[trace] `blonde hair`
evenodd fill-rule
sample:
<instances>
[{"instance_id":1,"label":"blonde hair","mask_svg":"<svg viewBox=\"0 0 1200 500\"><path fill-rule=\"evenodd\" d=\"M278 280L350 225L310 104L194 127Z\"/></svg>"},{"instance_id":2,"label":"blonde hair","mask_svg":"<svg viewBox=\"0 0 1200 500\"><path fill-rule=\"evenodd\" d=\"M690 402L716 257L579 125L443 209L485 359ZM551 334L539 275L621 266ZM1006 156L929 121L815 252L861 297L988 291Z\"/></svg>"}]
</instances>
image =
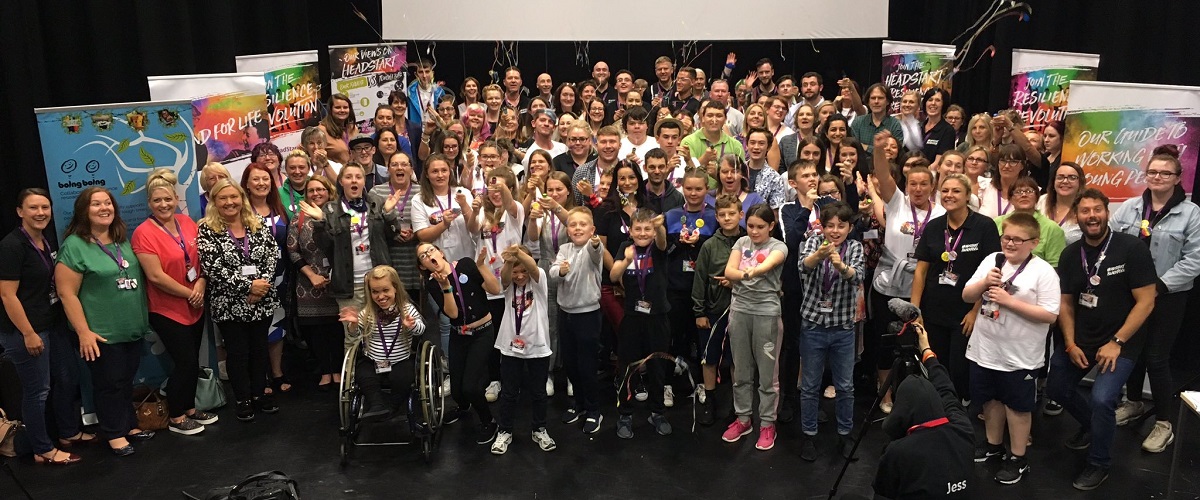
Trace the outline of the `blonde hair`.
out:
<instances>
[{"instance_id":1,"label":"blonde hair","mask_svg":"<svg viewBox=\"0 0 1200 500\"><path fill-rule=\"evenodd\" d=\"M591 210L582 206L578 206L567 211L567 220L569 221L572 216L578 215L583 217L587 219L589 223L594 224L593 215Z\"/></svg>"},{"instance_id":2,"label":"blonde hair","mask_svg":"<svg viewBox=\"0 0 1200 500\"><path fill-rule=\"evenodd\" d=\"M363 307L359 315L359 327L364 333L363 341L367 343L375 332L375 329L364 325L372 325L376 322L376 318L381 312L378 305L371 298L370 281L384 279L390 282L396 292L396 309L403 316L410 300L397 272L391 265L378 265L364 273L365 298Z\"/></svg>"},{"instance_id":3,"label":"blonde hair","mask_svg":"<svg viewBox=\"0 0 1200 500\"><path fill-rule=\"evenodd\" d=\"M336 202L340 201L340 197L332 181L325 176L318 174L319 175L314 175L308 178L305 183L305 191L307 191L308 184L314 181L318 182L324 186L328 192L329 200L327 201ZM305 193L306 197L307 193Z\"/></svg>"},{"instance_id":4,"label":"blonde hair","mask_svg":"<svg viewBox=\"0 0 1200 500\"><path fill-rule=\"evenodd\" d=\"M507 207L497 207L492 203L490 198L485 193L482 204L482 209L484 213L486 222L492 226L496 226L503 217L503 213ZM514 197L518 196L515 176L510 168L506 166L499 166L492 169L487 176L492 177L498 177L504 180Z\"/></svg>"},{"instance_id":5,"label":"blonde hair","mask_svg":"<svg viewBox=\"0 0 1200 500\"><path fill-rule=\"evenodd\" d=\"M207 196L213 186L209 184L210 177L215 173L222 173L226 179L232 179L231 175L223 164L216 162L209 162L200 170L199 178L202 190L207 185L209 189L204 189L204 194Z\"/></svg>"},{"instance_id":6,"label":"blonde hair","mask_svg":"<svg viewBox=\"0 0 1200 500\"><path fill-rule=\"evenodd\" d=\"M149 175L146 185L146 192L148 200L152 198L155 190L162 189L166 189L172 193L178 199L176 191L177 177L174 172L167 168L156 168Z\"/></svg>"},{"instance_id":7,"label":"blonde hair","mask_svg":"<svg viewBox=\"0 0 1200 500\"><path fill-rule=\"evenodd\" d=\"M311 160L309 155L304 150L300 148L296 148L289 152L284 159L284 164L285 166L287 161L295 157L303 158L307 164L311 167Z\"/></svg>"},{"instance_id":8,"label":"blonde hair","mask_svg":"<svg viewBox=\"0 0 1200 500\"><path fill-rule=\"evenodd\" d=\"M985 124L986 134L986 147L990 147L990 144L993 139L993 131L991 126L992 116L986 113L979 113L972 116L968 122L965 137L965 141L967 145L968 155L970 154L972 148L977 147L985 147L985 144L980 144L976 143L971 133L976 123L981 121ZM990 162L990 152L989 154L989 164Z\"/></svg>"},{"instance_id":9,"label":"blonde hair","mask_svg":"<svg viewBox=\"0 0 1200 500\"><path fill-rule=\"evenodd\" d=\"M240 185L235 183L230 179L221 179L209 191L210 198L225 189L231 187L236 189L242 201L242 207L240 213L240 219L247 232L257 232L262 225L260 217L253 211L247 195ZM221 216L215 198L209 204L201 223L216 231L224 231L228 229L228 225Z\"/></svg>"},{"instance_id":10,"label":"blonde hair","mask_svg":"<svg viewBox=\"0 0 1200 500\"><path fill-rule=\"evenodd\" d=\"M966 192L969 194L973 193L973 184L969 177L964 174L956 173L950 173L943 176L938 182L938 190L940 190L947 180L954 180L959 182L966 188Z\"/></svg>"}]
</instances>

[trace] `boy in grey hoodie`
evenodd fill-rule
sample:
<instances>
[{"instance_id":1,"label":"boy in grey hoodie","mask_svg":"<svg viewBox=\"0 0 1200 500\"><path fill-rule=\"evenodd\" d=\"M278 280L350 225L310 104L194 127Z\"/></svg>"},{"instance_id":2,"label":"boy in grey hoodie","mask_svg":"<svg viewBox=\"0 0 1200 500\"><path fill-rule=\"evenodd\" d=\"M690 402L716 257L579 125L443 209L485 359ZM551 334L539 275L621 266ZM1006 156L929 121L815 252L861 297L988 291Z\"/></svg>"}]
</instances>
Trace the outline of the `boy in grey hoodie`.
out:
<instances>
[{"instance_id":1,"label":"boy in grey hoodie","mask_svg":"<svg viewBox=\"0 0 1200 500\"><path fill-rule=\"evenodd\" d=\"M598 432L602 419L598 399L599 390L596 377L600 327L602 320L600 310L600 286L602 267L604 260L610 260L596 233L591 212L586 208L578 207L569 211L567 217L567 232L570 242L561 246L548 274L551 280L559 282L557 300L559 308L558 324L560 335L560 349L569 380L575 388L575 404L562 415L563 424L576 423L581 417L585 418L583 431L588 434Z\"/></svg>"}]
</instances>

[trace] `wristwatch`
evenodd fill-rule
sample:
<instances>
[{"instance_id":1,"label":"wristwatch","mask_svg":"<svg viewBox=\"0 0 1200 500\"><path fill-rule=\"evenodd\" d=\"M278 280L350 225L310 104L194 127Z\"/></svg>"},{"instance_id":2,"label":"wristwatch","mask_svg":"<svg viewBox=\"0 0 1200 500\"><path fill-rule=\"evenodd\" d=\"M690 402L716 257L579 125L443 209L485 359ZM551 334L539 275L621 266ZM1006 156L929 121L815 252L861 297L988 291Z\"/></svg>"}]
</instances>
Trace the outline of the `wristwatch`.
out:
<instances>
[{"instance_id":1,"label":"wristwatch","mask_svg":"<svg viewBox=\"0 0 1200 500\"><path fill-rule=\"evenodd\" d=\"M1116 336L1114 335L1111 339L1112 342L1116 343L1119 347L1123 347L1126 343L1126 341L1122 340Z\"/></svg>"}]
</instances>

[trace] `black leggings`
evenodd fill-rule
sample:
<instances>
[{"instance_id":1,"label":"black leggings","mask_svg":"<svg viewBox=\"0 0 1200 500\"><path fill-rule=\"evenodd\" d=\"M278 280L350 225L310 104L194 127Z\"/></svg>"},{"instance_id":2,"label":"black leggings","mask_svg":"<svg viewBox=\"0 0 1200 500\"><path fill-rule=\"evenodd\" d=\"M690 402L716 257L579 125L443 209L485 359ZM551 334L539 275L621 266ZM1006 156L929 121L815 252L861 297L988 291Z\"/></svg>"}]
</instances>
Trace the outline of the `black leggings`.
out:
<instances>
[{"instance_id":1,"label":"black leggings","mask_svg":"<svg viewBox=\"0 0 1200 500\"><path fill-rule=\"evenodd\" d=\"M1128 400L1141 401L1145 378L1148 371L1157 421L1169 421L1176 416L1173 407L1175 403L1175 387L1172 380L1170 368L1170 357L1178 333L1181 327L1187 304L1188 292L1178 292L1158 296L1153 310L1138 335L1147 335L1142 351L1126 383Z\"/></svg>"},{"instance_id":2,"label":"black leggings","mask_svg":"<svg viewBox=\"0 0 1200 500\"><path fill-rule=\"evenodd\" d=\"M156 313L149 313L149 322L163 344L172 360L174 366L167 383L167 400L171 418L177 418L185 415L195 407L196 390L199 373L199 354L203 333L203 321L199 320L191 325L184 325Z\"/></svg>"},{"instance_id":3,"label":"black leggings","mask_svg":"<svg viewBox=\"0 0 1200 500\"><path fill-rule=\"evenodd\" d=\"M245 402L262 395L266 387L267 367L267 337L272 318L269 317L249 322L233 321L217 323L227 352L226 368L237 402Z\"/></svg>"},{"instance_id":4,"label":"black leggings","mask_svg":"<svg viewBox=\"0 0 1200 500\"><path fill-rule=\"evenodd\" d=\"M492 325L475 331L473 335L463 335L458 332L452 332L449 341L450 350L449 354L451 389L451 395L461 409L473 405L482 423L490 423L493 419L484 394L489 381L488 372L489 356L494 352L499 352L494 349L495 336Z\"/></svg>"},{"instance_id":5,"label":"black leggings","mask_svg":"<svg viewBox=\"0 0 1200 500\"><path fill-rule=\"evenodd\" d=\"M415 381L416 374L413 360L411 356L404 360L393 364L390 371L382 374L376 373L376 365L374 361L365 355L359 355L354 378L361 388L369 406L380 404L389 406L393 409L399 408L406 411ZM386 399L381 387L381 379L386 376L391 386L391 396L390 401Z\"/></svg>"},{"instance_id":6,"label":"black leggings","mask_svg":"<svg viewBox=\"0 0 1200 500\"><path fill-rule=\"evenodd\" d=\"M488 307L492 317L493 332L499 328L504 318L505 308L505 299L492 299L488 301ZM488 359L488 381L501 381L501 362L502 356L499 350L493 349L490 353Z\"/></svg>"},{"instance_id":7,"label":"black leggings","mask_svg":"<svg viewBox=\"0 0 1200 500\"><path fill-rule=\"evenodd\" d=\"M318 318L313 318L314 322L310 324L300 323L299 329L307 334L314 355L318 363L318 371L319 375L339 374L345 356L344 343L345 334L343 325L334 318L324 322L315 322Z\"/></svg>"},{"instance_id":8,"label":"black leggings","mask_svg":"<svg viewBox=\"0 0 1200 500\"><path fill-rule=\"evenodd\" d=\"M893 298L871 288L870 297L871 328L864 336L864 351L862 360L869 363L873 361L877 370L886 370L891 368L895 359L894 350L897 344L895 337L887 337L889 323L900 320L898 316L890 311L888 307L888 301ZM906 297L900 297L906 300L910 300Z\"/></svg>"},{"instance_id":9,"label":"black leggings","mask_svg":"<svg viewBox=\"0 0 1200 500\"><path fill-rule=\"evenodd\" d=\"M965 356L968 337L962 334L962 325L947 326L925 321L925 325L931 350L938 355L938 359L948 370L957 394L964 398L970 394L969 364Z\"/></svg>"}]
</instances>

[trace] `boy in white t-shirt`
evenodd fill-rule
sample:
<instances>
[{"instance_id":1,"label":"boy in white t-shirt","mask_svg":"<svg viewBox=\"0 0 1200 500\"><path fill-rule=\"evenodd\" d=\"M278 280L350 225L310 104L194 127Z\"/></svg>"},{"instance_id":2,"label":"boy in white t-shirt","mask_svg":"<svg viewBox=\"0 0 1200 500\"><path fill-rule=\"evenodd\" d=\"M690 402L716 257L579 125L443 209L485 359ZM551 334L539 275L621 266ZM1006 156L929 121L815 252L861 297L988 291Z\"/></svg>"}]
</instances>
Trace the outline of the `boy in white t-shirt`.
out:
<instances>
[{"instance_id":1,"label":"boy in white t-shirt","mask_svg":"<svg viewBox=\"0 0 1200 500\"><path fill-rule=\"evenodd\" d=\"M1031 424L1031 413L1036 406L1036 383L1039 369L1044 366L1045 346L1049 326L1057 320L1061 297L1059 277L1051 265L1032 253L1038 242L1040 230L1038 221L1030 214L1014 213L1003 222L1002 251L985 258L963 290L963 300L968 302L983 301L965 355L970 362L971 398L982 402L986 424L986 442L976 449L975 462L984 462L1003 453L1003 441L1006 422L1011 450L994 479L1004 484L1016 484L1028 469L1025 453Z\"/></svg>"}]
</instances>

